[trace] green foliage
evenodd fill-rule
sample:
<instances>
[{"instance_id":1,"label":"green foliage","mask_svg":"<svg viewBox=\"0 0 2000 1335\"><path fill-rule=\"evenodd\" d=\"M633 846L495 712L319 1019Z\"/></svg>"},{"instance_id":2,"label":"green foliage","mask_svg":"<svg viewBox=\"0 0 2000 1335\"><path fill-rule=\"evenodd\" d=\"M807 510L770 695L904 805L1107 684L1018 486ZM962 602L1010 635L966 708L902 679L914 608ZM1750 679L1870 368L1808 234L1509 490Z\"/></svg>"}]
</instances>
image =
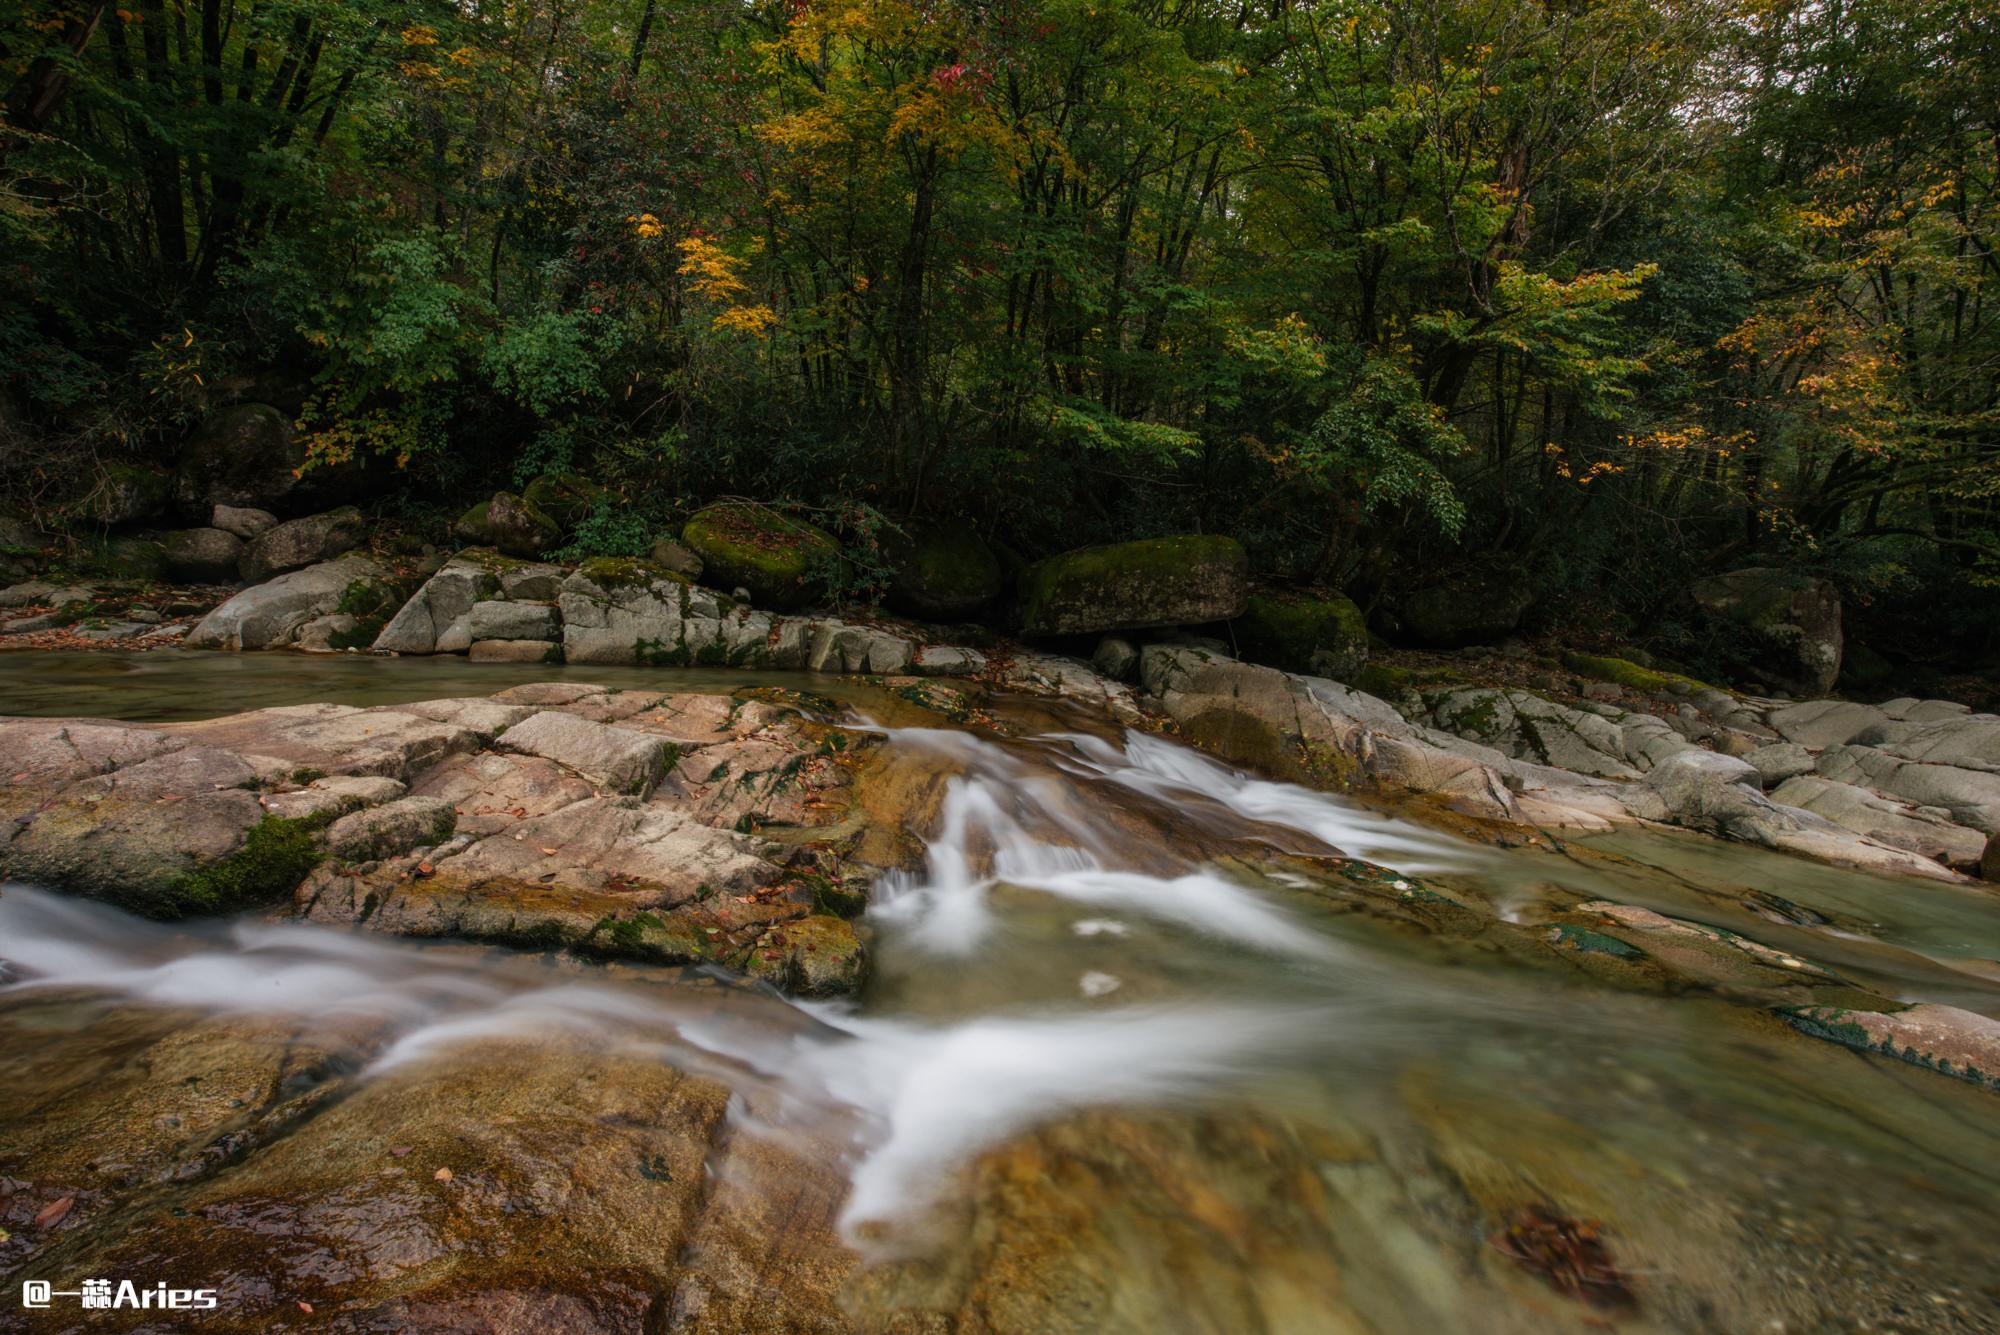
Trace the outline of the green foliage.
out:
<instances>
[{"instance_id":1,"label":"green foliage","mask_svg":"<svg viewBox=\"0 0 2000 1335\"><path fill-rule=\"evenodd\" d=\"M1446 534L1457 535L1465 522L1465 509L1441 464L1467 447L1463 438L1451 425L1443 409L1424 400L1416 380L1404 369L1378 357L1367 360L1345 395L1335 401L1304 435L1285 463L1295 476L1322 491L1356 496L1364 513L1398 510L1418 512Z\"/></svg>"}]
</instances>

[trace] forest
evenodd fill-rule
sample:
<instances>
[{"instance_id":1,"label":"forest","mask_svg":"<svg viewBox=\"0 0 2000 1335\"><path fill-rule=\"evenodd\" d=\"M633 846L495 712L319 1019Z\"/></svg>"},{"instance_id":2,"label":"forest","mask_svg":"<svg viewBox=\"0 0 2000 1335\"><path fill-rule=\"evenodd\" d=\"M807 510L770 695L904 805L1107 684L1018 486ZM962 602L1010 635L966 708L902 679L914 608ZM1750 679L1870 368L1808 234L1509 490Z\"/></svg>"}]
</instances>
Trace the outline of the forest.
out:
<instances>
[{"instance_id":1,"label":"forest","mask_svg":"<svg viewBox=\"0 0 2000 1335\"><path fill-rule=\"evenodd\" d=\"M1682 595L1691 581L1745 564L1812 572L1842 591L1853 674L1965 671L2000 650L2000 12L1981 0L223 0L13 0L0 27L0 508L88 544L125 469L166 466L205 412L241 400L279 405L317 468L366 468L375 522L440 536L473 495L555 473L591 482L572 553L634 555L717 497L751 497L826 526L854 553L848 597L872 599L889 577L870 556L918 528L976 530L1014 566L1078 545L1182 533L1230 534L1270 584L1346 593L1393 637L1400 600L1427 586L1532 601L1531 629L1581 646L1647 643L1702 666Z\"/></svg>"}]
</instances>

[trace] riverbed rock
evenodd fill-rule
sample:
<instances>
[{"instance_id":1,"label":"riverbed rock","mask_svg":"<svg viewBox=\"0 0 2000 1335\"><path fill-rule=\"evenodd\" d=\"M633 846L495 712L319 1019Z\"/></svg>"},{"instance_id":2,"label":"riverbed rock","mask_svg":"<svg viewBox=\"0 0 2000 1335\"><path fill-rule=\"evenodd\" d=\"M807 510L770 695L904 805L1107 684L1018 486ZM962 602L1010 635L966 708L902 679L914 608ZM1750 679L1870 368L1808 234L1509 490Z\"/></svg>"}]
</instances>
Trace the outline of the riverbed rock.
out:
<instances>
[{"instance_id":1,"label":"riverbed rock","mask_svg":"<svg viewBox=\"0 0 2000 1335\"><path fill-rule=\"evenodd\" d=\"M994 550L969 526L923 528L910 537L886 544L893 571L888 597L891 606L912 616L934 621L955 621L969 618L998 599L1004 589L1004 574Z\"/></svg>"},{"instance_id":2,"label":"riverbed rock","mask_svg":"<svg viewBox=\"0 0 2000 1335\"><path fill-rule=\"evenodd\" d=\"M456 628L463 633L463 623L479 600L492 597L500 588L494 552L475 549L452 557L392 616L373 642L374 652L419 655L437 651L440 638Z\"/></svg>"},{"instance_id":3,"label":"riverbed rock","mask_svg":"<svg viewBox=\"0 0 2000 1335\"><path fill-rule=\"evenodd\" d=\"M160 540L166 566L175 578L198 583L235 583L238 577L238 567L244 551L244 542L233 534L218 528L198 528L165 533Z\"/></svg>"},{"instance_id":4,"label":"riverbed rock","mask_svg":"<svg viewBox=\"0 0 2000 1335\"><path fill-rule=\"evenodd\" d=\"M247 542L257 537L278 524L278 517L267 510L218 504L211 509L209 526L229 533Z\"/></svg>"},{"instance_id":5,"label":"riverbed rock","mask_svg":"<svg viewBox=\"0 0 2000 1335\"><path fill-rule=\"evenodd\" d=\"M475 546L490 547L509 557L532 559L555 547L561 539L561 527L539 508L519 495L501 492L468 508L454 524L454 533L459 539Z\"/></svg>"},{"instance_id":6,"label":"riverbed rock","mask_svg":"<svg viewBox=\"0 0 2000 1335\"><path fill-rule=\"evenodd\" d=\"M1232 537L1189 535L1078 549L1037 563L1022 574L1018 598L1021 629L1029 635L1064 635L1200 624L1227 620L1242 614L1248 597L1248 563L1242 547Z\"/></svg>"},{"instance_id":7,"label":"riverbed rock","mask_svg":"<svg viewBox=\"0 0 2000 1335\"><path fill-rule=\"evenodd\" d=\"M300 627L292 645L301 652L316 653L338 653L366 646L372 638L361 617L347 613L337 612L311 619Z\"/></svg>"},{"instance_id":8,"label":"riverbed rock","mask_svg":"<svg viewBox=\"0 0 2000 1335\"><path fill-rule=\"evenodd\" d=\"M1140 655L1138 649L1130 640L1117 636L1107 636L1100 640L1092 656L1092 667L1107 678L1116 681L1133 681L1137 679Z\"/></svg>"},{"instance_id":9,"label":"riverbed rock","mask_svg":"<svg viewBox=\"0 0 2000 1335\"><path fill-rule=\"evenodd\" d=\"M1738 669L1784 690L1823 697L1838 679L1842 655L1842 610L1838 591L1830 581L1799 572L1770 568L1747 568L1702 580L1690 587L1690 597L1722 632L1717 647Z\"/></svg>"},{"instance_id":10,"label":"riverbed rock","mask_svg":"<svg viewBox=\"0 0 2000 1335\"><path fill-rule=\"evenodd\" d=\"M1267 590L1253 593L1232 626L1246 658L1293 672L1326 677L1349 683L1366 666L1369 649L1368 629L1359 608L1343 595L1320 596L1289 590Z\"/></svg>"},{"instance_id":11,"label":"riverbed rock","mask_svg":"<svg viewBox=\"0 0 2000 1335\"><path fill-rule=\"evenodd\" d=\"M1985 846L1987 836L1923 809L1892 801L1869 790L1804 772L1784 780L1770 795L1774 802L1807 810L1880 844L1907 850L1951 866L1976 867Z\"/></svg>"},{"instance_id":12,"label":"riverbed rock","mask_svg":"<svg viewBox=\"0 0 2000 1335\"><path fill-rule=\"evenodd\" d=\"M542 711L507 729L493 744L499 750L539 756L553 760L616 793L649 796L676 759L677 747L657 737L555 711Z\"/></svg>"},{"instance_id":13,"label":"riverbed rock","mask_svg":"<svg viewBox=\"0 0 2000 1335\"><path fill-rule=\"evenodd\" d=\"M555 607L548 603L498 599L474 603L465 618L465 629L471 640L534 640L553 641L561 637L560 619Z\"/></svg>"},{"instance_id":14,"label":"riverbed rock","mask_svg":"<svg viewBox=\"0 0 2000 1335\"><path fill-rule=\"evenodd\" d=\"M334 559L356 548L366 533L366 523L360 511L350 506L277 524L246 544L238 568L243 581L256 584L277 575Z\"/></svg>"},{"instance_id":15,"label":"riverbed rock","mask_svg":"<svg viewBox=\"0 0 2000 1335\"><path fill-rule=\"evenodd\" d=\"M1881 1012L1825 1006L1791 1008L1783 1014L1804 1033L1863 1051L1876 1052L1991 1088L2000 1089L2000 1020L1950 1006L1926 1003L1891 1012Z\"/></svg>"},{"instance_id":16,"label":"riverbed rock","mask_svg":"<svg viewBox=\"0 0 2000 1335\"><path fill-rule=\"evenodd\" d=\"M370 587L390 582L389 573L375 561L362 556L352 555L285 574L241 591L205 616L187 639L191 647L249 651L281 647L292 642L299 628L314 618L335 612L352 586Z\"/></svg>"},{"instance_id":17,"label":"riverbed rock","mask_svg":"<svg viewBox=\"0 0 2000 1335\"><path fill-rule=\"evenodd\" d=\"M501 595L504 599L540 603L553 603L559 596L562 583L569 573L566 567L528 562L501 562L496 571Z\"/></svg>"},{"instance_id":18,"label":"riverbed rock","mask_svg":"<svg viewBox=\"0 0 2000 1335\"><path fill-rule=\"evenodd\" d=\"M765 506L731 502L711 506L690 517L682 531L682 541L702 559L705 580L724 589L743 585L756 607L782 612L797 609L828 593L842 558L837 540L821 528Z\"/></svg>"},{"instance_id":19,"label":"riverbed rock","mask_svg":"<svg viewBox=\"0 0 2000 1335\"><path fill-rule=\"evenodd\" d=\"M565 579L558 598L565 660L572 664L639 664L662 665L690 661L685 625L692 598L687 580L649 562L619 558L600 558L587 561Z\"/></svg>"},{"instance_id":20,"label":"riverbed rock","mask_svg":"<svg viewBox=\"0 0 2000 1335\"><path fill-rule=\"evenodd\" d=\"M433 846L449 838L455 828L456 814L452 803L436 798L412 795L340 817L325 832L328 849L335 856L351 862L373 860L405 853L415 848Z\"/></svg>"},{"instance_id":21,"label":"riverbed rock","mask_svg":"<svg viewBox=\"0 0 2000 1335\"><path fill-rule=\"evenodd\" d=\"M490 639L473 641L468 648L468 660L475 662L502 662L558 664L564 661L560 641L528 639Z\"/></svg>"},{"instance_id":22,"label":"riverbed rock","mask_svg":"<svg viewBox=\"0 0 2000 1335\"><path fill-rule=\"evenodd\" d=\"M1829 750L1820 756L1816 772L1825 778L1872 789L1914 806L1943 808L1954 822L1989 834L2000 833L2000 772L1909 760L1884 749L1863 745L1848 745Z\"/></svg>"},{"instance_id":23,"label":"riverbed rock","mask_svg":"<svg viewBox=\"0 0 2000 1335\"><path fill-rule=\"evenodd\" d=\"M1813 773L1817 758L1804 746L1795 742L1766 744L1749 752L1743 757L1757 772L1761 784L1768 789L1775 787L1796 776Z\"/></svg>"}]
</instances>

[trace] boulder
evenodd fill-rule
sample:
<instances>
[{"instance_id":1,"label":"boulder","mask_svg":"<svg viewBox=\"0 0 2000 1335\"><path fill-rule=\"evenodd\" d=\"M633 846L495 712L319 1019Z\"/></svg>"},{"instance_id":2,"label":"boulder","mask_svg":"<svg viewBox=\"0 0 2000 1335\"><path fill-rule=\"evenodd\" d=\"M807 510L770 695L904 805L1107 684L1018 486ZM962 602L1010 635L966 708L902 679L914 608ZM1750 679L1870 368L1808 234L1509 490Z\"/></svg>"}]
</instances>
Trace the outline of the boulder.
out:
<instances>
[{"instance_id":1,"label":"boulder","mask_svg":"<svg viewBox=\"0 0 2000 1335\"><path fill-rule=\"evenodd\" d=\"M500 593L506 599L530 602L552 603L559 597L561 586L568 573L566 568L554 565L529 563L517 564L500 563L497 571Z\"/></svg>"},{"instance_id":2,"label":"boulder","mask_svg":"<svg viewBox=\"0 0 2000 1335\"><path fill-rule=\"evenodd\" d=\"M893 574L887 596L891 606L910 615L931 620L957 620L967 618L995 601L1004 590L1004 574L994 550L970 528L962 526L948 529L929 529L888 545Z\"/></svg>"},{"instance_id":3,"label":"boulder","mask_svg":"<svg viewBox=\"0 0 2000 1335\"><path fill-rule=\"evenodd\" d=\"M1821 697L1831 690L1839 676L1842 659L1842 611L1839 593L1830 581L1803 573L1772 568L1748 568L1701 580L1690 588L1691 599L1724 631L1716 644L1723 658L1743 674L1795 693Z\"/></svg>"},{"instance_id":4,"label":"boulder","mask_svg":"<svg viewBox=\"0 0 2000 1335\"><path fill-rule=\"evenodd\" d=\"M334 559L354 549L365 535L366 525L361 513L351 506L274 525L245 546L239 565L239 572L244 582L257 583L277 575Z\"/></svg>"},{"instance_id":5,"label":"boulder","mask_svg":"<svg viewBox=\"0 0 2000 1335\"><path fill-rule=\"evenodd\" d=\"M1895 720L1879 707L1845 701L1815 700L1786 706L1772 711L1766 721L1787 741L1815 751L1842 746L1876 732Z\"/></svg>"},{"instance_id":6,"label":"boulder","mask_svg":"<svg viewBox=\"0 0 2000 1335\"><path fill-rule=\"evenodd\" d=\"M1188 535L1079 549L1039 562L1022 575L1019 592L1019 617L1022 630L1030 635L1062 635L1199 624L1230 619L1242 614L1248 597L1248 562L1242 547L1233 538L1211 535Z\"/></svg>"},{"instance_id":7,"label":"boulder","mask_svg":"<svg viewBox=\"0 0 2000 1335\"><path fill-rule=\"evenodd\" d=\"M421 846L433 846L449 838L456 827L456 811L451 803L435 797L407 796L340 817L326 832L327 847L335 856L351 862L375 860L402 854Z\"/></svg>"},{"instance_id":8,"label":"boulder","mask_svg":"<svg viewBox=\"0 0 2000 1335\"><path fill-rule=\"evenodd\" d=\"M274 648L289 644L306 621L336 612L352 586L366 587L388 582L388 572L367 557L348 556L293 572L243 590L209 613L187 638L190 647L244 650Z\"/></svg>"},{"instance_id":9,"label":"boulder","mask_svg":"<svg viewBox=\"0 0 2000 1335\"><path fill-rule=\"evenodd\" d=\"M684 578L637 559L597 558L585 562L564 581L559 599L565 662L572 664L630 664L663 665L688 662L686 619L694 595Z\"/></svg>"},{"instance_id":10,"label":"boulder","mask_svg":"<svg viewBox=\"0 0 2000 1335\"><path fill-rule=\"evenodd\" d=\"M450 558L390 619L372 643L377 653L426 654L437 652L439 641L464 621L476 603L497 593L500 582L493 553L475 549Z\"/></svg>"},{"instance_id":11,"label":"boulder","mask_svg":"<svg viewBox=\"0 0 2000 1335\"><path fill-rule=\"evenodd\" d=\"M82 517L89 522L107 527L133 523L160 515L166 508L172 496L172 478L164 471L141 464L120 461L105 465L98 485L86 498L81 507Z\"/></svg>"},{"instance_id":12,"label":"boulder","mask_svg":"<svg viewBox=\"0 0 2000 1335\"><path fill-rule=\"evenodd\" d=\"M2000 883L2000 832L1989 837L1979 862L1979 875L1986 881Z\"/></svg>"},{"instance_id":13,"label":"boulder","mask_svg":"<svg viewBox=\"0 0 2000 1335\"><path fill-rule=\"evenodd\" d=\"M656 540L649 551L647 559L653 564L692 581L699 581L704 571L704 564L701 557L684 544L669 537L663 537Z\"/></svg>"},{"instance_id":14,"label":"boulder","mask_svg":"<svg viewBox=\"0 0 2000 1335\"><path fill-rule=\"evenodd\" d=\"M1989 834L2000 832L2000 772L1909 760L1885 750L1863 745L1850 745L1830 750L1821 756L1816 770L1822 777L1875 790L1915 806L1940 808L1955 822Z\"/></svg>"},{"instance_id":15,"label":"boulder","mask_svg":"<svg viewBox=\"0 0 2000 1335\"><path fill-rule=\"evenodd\" d=\"M215 505L283 511L299 486L298 471L308 462L305 447L296 440L291 421L275 408L265 404L243 403L215 410L206 417L182 447L173 485L176 503L190 518L210 516Z\"/></svg>"},{"instance_id":16,"label":"boulder","mask_svg":"<svg viewBox=\"0 0 2000 1335\"><path fill-rule=\"evenodd\" d=\"M145 581L165 581L172 578L161 542L151 538L129 535L115 535L106 540L103 545L88 553L84 563L89 572L106 578Z\"/></svg>"},{"instance_id":17,"label":"boulder","mask_svg":"<svg viewBox=\"0 0 2000 1335\"><path fill-rule=\"evenodd\" d=\"M454 527L454 534L472 545L491 547L508 556L524 559L536 558L557 545L562 532L555 520L521 496L502 492L471 507L461 515Z\"/></svg>"},{"instance_id":18,"label":"boulder","mask_svg":"<svg viewBox=\"0 0 2000 1335\"><path fill-rule=\"evenodd\" d=\"M777 611L794 610L826 594L839 572L840 544L824 530L765 506L742 503L725 503L708 507L688 519L681 539L701 560L707 582L725 588L743 586L756 606Z\"/></svg>"},{"instance_id":19,"label":"boulder","mask_svg":"<svg viewBox=\"0 0 2000 1335\"><path fill-rule=\"evenodd\" d=\"M219 504L212 507L209 523L211 527L230 533L246 542L257 537L278 523L277 516L265 510Z\"/></svg>"},{"instance_id":20,"label":"boulder","mask_svg":"<svg viewBox=\"0 0 2000 1335\"><path fill-rule=\"evenodd\" d=\"M316 653L335 653L366 646L373 637L367 631L361 618L351 614L336 612L309 620L300 627L293 644L300 651Z\"/></svg>"},{"instance_id":21,"label":"boulder","mask_svg":"<svg viewBox=\"0 0 2000 1335\"><path fill-rule=\"evenodd\" d=\"M1322 676L1345 682L1352 681L1368 661L1368 629L1359 608L1344 596L1319 597L1301 593L1271 590L1252 594L1232 627L1246 658L1293 672Z\"/></svg>"},{"instance_id":22,"label":"boulder","mask_svg":"<svg viewBox=\"0 0 2000 1335\"><path fill-rule=\"evenodd\" d=\"M1109 680L1123 682L1136 681L1140 654L1138 649L1127 639L1116 636L1106 636L1098 643L1091 660L1094 669Z\"/></svg>"},{"instance_id":23,"label":"boulder","mask_svg":"<svg viewBox=\"0 0 2000 1335\"><path fill-rule=\"evenodd\" d=\"M561 473L538 476L523 489L522 499L554 521L564 531L572 530L591 514L599 499L609 495L604 488L576 474Z\"/></svg>"},{"instance_id":24,"label":"boulder","mask_svg":"<svg viewBox=\"0 0 2000 1335\"><path fill-rule=\"evenodd\" d=\"M161 537L161 548L168 570L175 578L200 583L234 583L244 549L243 541L233 534L218 528L197 528L166 533Z\"/></svg>"},{"instance_id":25,"label":"boulder","mask_svg":"<svg viewBox=\"0 0 2000 1335\"><path fill-rule=\"evenodd\" d=\"M1495 643L1516 632L1534 602L1533 583L1523 568L1501 558L1452 564L1396 601L1396 611L1403 635L1426 648L1447 649Z\"/></svg>"},{"instance_id":26,"label":"boulder","mask_svg":"<svg viewBox=\"0 0 2000 1335\"><path fill-rule=\"evenodd\" d=\"M1784 1012L1787 1019L1803 1032L1867 1052L1878 1053L2000 1090L2000 1020L1954 1007L1925 1002L1894 1012L1875 1012L1827 1006L1801 1007Z\"/></svg>"}]
</instances>

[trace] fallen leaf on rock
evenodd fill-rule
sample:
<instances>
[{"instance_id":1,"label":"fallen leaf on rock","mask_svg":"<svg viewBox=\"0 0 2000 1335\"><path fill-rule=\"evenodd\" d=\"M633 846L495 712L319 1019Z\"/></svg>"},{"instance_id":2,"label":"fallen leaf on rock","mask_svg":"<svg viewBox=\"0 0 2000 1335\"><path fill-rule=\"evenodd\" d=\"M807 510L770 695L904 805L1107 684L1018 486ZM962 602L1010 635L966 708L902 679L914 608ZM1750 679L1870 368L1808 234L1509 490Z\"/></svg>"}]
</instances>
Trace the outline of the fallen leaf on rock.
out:
<instances>
[{"instance_id":1,"label":"fallen leaf on rock","mask_svg":"<svg viewBox=\"0 0 2000 1335\"><path fill-rule=\"evenodd\" d=\"M559 850L553 847L543 847L539 850L545 855L553 856L557 854Z\"/></svg>"},{"instance_id":2,"label":"fallen leaf on rock","mask_svg":"<svg viewBox=\"0 0 2000 1335\"><path fill-rule=\"evenodd\" d=\"M66 1196L49 1204L36 1214L33 1221L36 1227L45 1229L50 1228L61 1222L70 1212L74 1205L75 1201L73 1196Z\"/></svg>"},{"instance_id":3,"label":"fallen leaf on rock","mask_svg":"<svg viewBox=\"0 0 2000 1335\"><path fill-rule=\"evenodd\" d=\"M297 1302L297 1306L303 1313L310 1314L314 1312L313 1306L308 1302L301 1300Z\"/></svg>"},{"instance_id":4,"label":"fallen leaf on rock","mask_svg":"<svg viewBox=\"0 0 2000 1335\"><path fill-rule=\"evenodd\" d=\"M427 861L418 862L415 873L418 878L426 878L434 875L436 870L433 864Z\"/></svg>"},{"instance_id":5,"label":"fallen leaf on rock","mask_svg":"<svg viewBox=\"0 0 2000 1335\"><path fill-rule=\"evenodd\" d=\"M412 1152L413 1147L408 1145L397 1146L391 1147L390 1152L392 1156L400 1158L406 1156Z\"/></svg>"},{"instance_id":6,"label":"fallen leaf on rock","mask_svg":"<svg viewBox=\"0 0 2000 1335\"><path fill-rule=\"evenodd\" d=\"M449 1182L453 1180L453 1175L451 1170L447 1167L441 1167L434 1174L434 1180L441 1182Z\"/></svg>"}]
</instances>

